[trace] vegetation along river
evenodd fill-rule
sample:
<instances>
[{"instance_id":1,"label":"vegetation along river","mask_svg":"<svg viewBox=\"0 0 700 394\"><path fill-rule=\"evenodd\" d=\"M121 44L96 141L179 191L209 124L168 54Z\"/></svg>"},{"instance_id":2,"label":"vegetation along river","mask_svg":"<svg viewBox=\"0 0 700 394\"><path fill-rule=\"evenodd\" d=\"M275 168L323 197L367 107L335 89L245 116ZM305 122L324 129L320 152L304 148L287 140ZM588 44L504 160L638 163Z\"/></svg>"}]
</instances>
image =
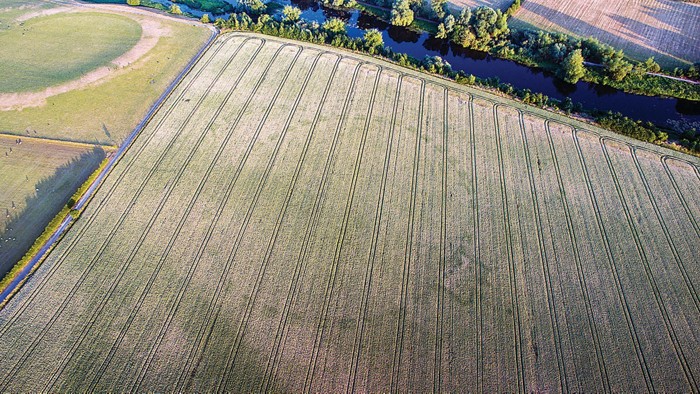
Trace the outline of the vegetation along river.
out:
<instances>
[{"instance_id":1,"label":"vegetation along river","mask_svg":"<svg viewBox=\"0 0 700 394\"><path fill-rule=\"evenodd\" d=\"M581 81L575 84L566 83L549 72L523 65L510 60L499 59L483 52L466 49L452 43L445 39L439 39L427 33L417 32L408 28L391 25L370 14L356 10L338 10L324 7L314 0L276 0L282 4L290 4L302 9L301 18L308 21L315 21L322 23L329 18L336 17L346 21L348 34L353 37L362 37L366 29L377 29L382 33L385 45L400 53L405 53L418 59L428 56L439 56L449 63L455 71L461 70L481 78L497 77L502 82L508 83L519 89L528 89L560 100L569 97L575 103L579 103L586 109L619 112L633 119L648 121L664 126L670 119L700 122L700 102L673 98L654 97L628 93L609 87ZM179 4L183 10L199 17L204 13ZM168 6L172 3L168 0L156 0Z\"/></svg>"}]
</instances>

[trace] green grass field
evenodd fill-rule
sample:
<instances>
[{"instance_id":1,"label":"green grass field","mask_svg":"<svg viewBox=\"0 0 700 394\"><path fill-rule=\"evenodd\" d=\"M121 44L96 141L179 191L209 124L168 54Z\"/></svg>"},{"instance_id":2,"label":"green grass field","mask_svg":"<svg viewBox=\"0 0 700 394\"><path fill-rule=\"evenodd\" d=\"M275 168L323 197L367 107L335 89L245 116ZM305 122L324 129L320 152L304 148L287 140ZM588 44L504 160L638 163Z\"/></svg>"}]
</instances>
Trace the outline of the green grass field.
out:
<instances>
[{"instance_id":1,"label":"green grass field","mask_svg":"<svg viewBox=\"0 0 700 394\"><path fill-rule=\"evenodd\" d=\"M0 131L23 134L28 130L34 135L46 138L112 145L118 145L133 129L145 115L148 109L205 42L211 32L201 25L149 15L131 14L124 16L106 13L88 12L88 18L104 18L120 20L128 16L132 22L158 23L163 34L158 40L156 45L137 61L118 71L116 75L101 83L74 90L47 98L44 105L16 110L0 111ZM62 38L61 42L66 52L80 50L80 46ZM27 21L55 18L62 14L34 18ZM5 61L5 55L0 55L1 63Z\"/></svg>"},{"instance_id":2,"label":"green grass field","mask_svg":"<svg viewBox=\"0 0 700 394\"><path fill-rule=\"evenodd\" d=\"M100 13L62 13L33 19L16 25L0 34L0 74L4 76L0 81L0 93L34 91L75 79L87 72L106 65L133 47L141 38L141 26L134 20L120 15Z\"/></svg>"},{"instance_id":3,"label":"green grass field","mask_svg":"<svg viewBox=\"0 0 700 394\"><path fill-rule=\"evenodd\" d=\"M700 180L698 159L621 137L566 118L355 54L249 34L222 35L182 82L105 181L81 217L19 294L0 313L0 391L315 392L464 391L508 392L697 391L700 374L700 302L696 288L700 278L697 253L700 248Z\"/></svg>"},{"instance_id":4,"label":"green grass field","mask_svg":"<svg viewBox=\"0 0 700 394\"><path fill-rule=\"evenodd\" d=\"M31 138L0 135L0 276L4 275L12 266L22 256L48 223L69 199L75 191L99 164L104 157L104 151L87 146L68 143L58 143ZM16 142L21 139L21 145Z\"/></svg>"},{"instance_id":5,"label":"green grass field","mask_svg":"<svg viewBox=\"0 0 700 394\"><path fill-rule=\"evenodd\" d=\"M49 97L44 104L16 110L0 110L0 142L3 149L0 154L0 275L4 275L25 252L78 187L99 164L105 152L86 145L71 145L60 141L71 141L114 146L119 144L143 118L150 107L206 41L211 31L198 24L149 14L130 13L127 7L48 3L34 0L11 0L0 4L0 98L0 108L7 91L23 90L30 85L42 88L71 83L84 74L107 64L114 72L107 79ZM143 45L142 34L155 45L122 69L113 65L114 60L137 45ZM16 138L22 138L23 145L15 145ZM11 147L15 152L5 157Z\"/></svg>"}]
</instances>

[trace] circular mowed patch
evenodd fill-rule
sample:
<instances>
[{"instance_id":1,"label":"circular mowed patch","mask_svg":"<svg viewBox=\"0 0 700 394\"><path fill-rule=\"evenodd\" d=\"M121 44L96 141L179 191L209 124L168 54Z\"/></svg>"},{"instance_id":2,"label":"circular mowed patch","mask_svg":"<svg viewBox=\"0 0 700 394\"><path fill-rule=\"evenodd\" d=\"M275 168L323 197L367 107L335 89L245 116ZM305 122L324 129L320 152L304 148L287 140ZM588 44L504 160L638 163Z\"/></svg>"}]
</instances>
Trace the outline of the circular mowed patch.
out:
<instances>
[{"instance_id":1,"label":"circular mowed patch","mask_svg":"<svg viewBox=\"0 0 700 394\"><path fill-rule=\"evenodd\" d=\"M99 67L107 65L132 48L140 40L142 29L137 21L119 15L103 13L80 12L78 13L64 13L33 18L21 23L16 24L7 30L0 32L0 77L0 93L24 92L35 91L79 78L84 74Z\"/></svg>"}]
</instances>

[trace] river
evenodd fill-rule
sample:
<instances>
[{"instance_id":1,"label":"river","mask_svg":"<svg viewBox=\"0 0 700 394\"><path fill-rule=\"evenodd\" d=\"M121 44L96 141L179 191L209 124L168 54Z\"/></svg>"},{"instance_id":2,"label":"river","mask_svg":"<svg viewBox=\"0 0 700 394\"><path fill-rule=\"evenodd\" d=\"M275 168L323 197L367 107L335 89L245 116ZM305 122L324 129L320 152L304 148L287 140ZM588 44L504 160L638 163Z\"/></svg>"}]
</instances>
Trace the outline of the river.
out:
<instances>
[{"instance_id":1,"label":"river","mask_svg":"<svg viewBox=\"0 0 700 394\"><path fill-rule=\"evenodd\" d=\"M497 77L502 81L521 89L526 88L560 100L569 96L574 103L580 103L584 108L618 112L633 119L649 121L666 126L669 119L700 122L700 102L680 99L655 97L626 93L614 88L581 81L576 84L566 83L549 72L523 65L510 60L500 59L483 52L466 49L448 41L402 27L393 26L372 15L356 10L339 10L323 7L315 0L275 0L282 4L290 4L302 9L301 18L308 21L316 21L322 24L327 18L335 17L345 20L348 25L348 34L353 37L361 37L365 30L374 28L382 33L385 45L400 53L406 53L421 60L425 56L440 56L451 65L454 70L460 70L481 78ZM198 16L202 15L201 11L192 10L182 5L183 10ZM170 0L155 0L169 6Z\"/></svg>"}]
</instances>

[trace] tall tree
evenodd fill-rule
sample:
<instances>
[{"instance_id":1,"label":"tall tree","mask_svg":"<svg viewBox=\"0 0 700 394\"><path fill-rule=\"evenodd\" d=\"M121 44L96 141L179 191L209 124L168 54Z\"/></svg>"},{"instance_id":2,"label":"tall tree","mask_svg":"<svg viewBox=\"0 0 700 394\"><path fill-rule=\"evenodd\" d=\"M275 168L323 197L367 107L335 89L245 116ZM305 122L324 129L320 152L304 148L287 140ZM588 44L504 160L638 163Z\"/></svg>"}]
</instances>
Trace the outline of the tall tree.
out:
<instances>
[{"instance_id":1,"label":"tall tree","mask_svg":"<svg viewBox=\"0 0 700 394\"><path fill-rule=\"evenodd\" d=\"M576 49L570 53L566 56L561 64L559 75L561 78L570 83L575 83L579 81L585 74L584 60L581 49Z\"/></svg>"},{"instance_id":2,"label":"tall tree","mask_svg":"<svg viewBox=\"0 0 700 394\"><path fill-rule=\"evenodd\" d=\"M445 17L447 0L431 0L430 5L431 3L431 8L436 17L441 19Z\"/></svg>"},{"instance_id":3,"label":"tall tree","mask_svg":"<svg viewBox=\"0 0 700 394\"><path fill-rule=\"evenodd\" d=\"M391 24L397 26L408 26L412 24L414 19L414 13L410 6L409 0L397 0L394 4L391 13Z\"/></svg>"},{"instance_id":4,"label":"tall tree","mask_svg":"<svg viewBox=\"0 0 700 394\"><path fill-rule=\"evenodd\" d=\"M376 29L370 29L365 32L363 39L365 46L371 54L375 53L377 49L381 48L384 44L383 37L380 31Z\"/></svg>"}]
</instances>

